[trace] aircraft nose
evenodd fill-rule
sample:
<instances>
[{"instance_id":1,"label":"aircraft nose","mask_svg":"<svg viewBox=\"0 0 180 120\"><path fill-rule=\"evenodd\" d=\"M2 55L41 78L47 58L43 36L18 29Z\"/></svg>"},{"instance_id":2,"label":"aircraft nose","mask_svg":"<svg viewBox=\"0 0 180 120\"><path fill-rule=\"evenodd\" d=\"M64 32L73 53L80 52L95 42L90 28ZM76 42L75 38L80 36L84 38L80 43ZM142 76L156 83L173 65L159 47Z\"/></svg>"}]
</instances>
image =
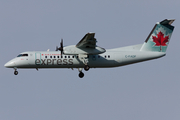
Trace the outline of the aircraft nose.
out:
<instances>
[{"instance_id":1,"label":"aircraft nose","mask_svg":"<svg viewBox=\"0 0 180 120\"><path fill-rule=\"evenodd\" d=\"M4 66L8 68L14 67L15 66L15 62L11 61L7 62Z\"/></svg>"}]
</instances>

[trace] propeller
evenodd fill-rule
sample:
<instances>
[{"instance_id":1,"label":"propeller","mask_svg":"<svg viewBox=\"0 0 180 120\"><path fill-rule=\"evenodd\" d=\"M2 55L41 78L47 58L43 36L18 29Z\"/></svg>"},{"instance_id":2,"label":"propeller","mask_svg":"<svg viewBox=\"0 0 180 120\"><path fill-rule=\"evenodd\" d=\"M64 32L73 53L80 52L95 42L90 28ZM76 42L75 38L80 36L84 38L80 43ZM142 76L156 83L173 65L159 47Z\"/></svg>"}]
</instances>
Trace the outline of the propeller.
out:
<instances>
[{"instance_id":1,"label":"propeller","mask_svg":"<svg viewBox=\"0 0 180 120\"><path fill-rule=\"evenodd\" d=\"M61 47L56 46L56 51L59 51L57 50L61 51L61 56L63 53L63 39L61 39L60 46Z\"/></svg>"}]
</instances>

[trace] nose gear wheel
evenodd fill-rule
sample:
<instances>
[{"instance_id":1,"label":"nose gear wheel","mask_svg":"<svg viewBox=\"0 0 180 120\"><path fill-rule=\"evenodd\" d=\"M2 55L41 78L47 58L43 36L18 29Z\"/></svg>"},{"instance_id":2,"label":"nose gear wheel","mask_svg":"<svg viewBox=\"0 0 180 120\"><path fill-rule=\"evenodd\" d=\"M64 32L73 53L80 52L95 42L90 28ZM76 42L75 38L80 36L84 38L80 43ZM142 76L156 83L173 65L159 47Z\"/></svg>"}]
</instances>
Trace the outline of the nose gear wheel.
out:
<instances>
[{"instance_id":1,"label":"nose gear wheel","mask_svg":"<svg viewBox=\"0 0 180 120\"><path fill-rule=\"evenodd\" d=\"M18 75L18 71L14 71L14 75Z\"/></svg>"}]
</instances>

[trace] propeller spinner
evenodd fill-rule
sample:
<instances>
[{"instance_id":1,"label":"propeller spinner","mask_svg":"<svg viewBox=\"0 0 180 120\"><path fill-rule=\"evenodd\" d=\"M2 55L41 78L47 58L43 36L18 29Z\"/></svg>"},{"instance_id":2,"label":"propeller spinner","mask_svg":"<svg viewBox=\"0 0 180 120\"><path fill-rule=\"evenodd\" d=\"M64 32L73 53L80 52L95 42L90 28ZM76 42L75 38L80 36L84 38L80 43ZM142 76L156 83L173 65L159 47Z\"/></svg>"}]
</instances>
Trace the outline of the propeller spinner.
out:
<instances>
[{"instance_id":1,"label":"propeller spinner","mask_svg":"<svg viewBox=\"0 0 180 120\"><path fill-rule=\"evenodd\" d=\"M59 51L57 50L61 51L61 56L63 53L63 39L61 39L60 46L61 47L56 46L56 51Z\"/></svg>"}]
</instances>

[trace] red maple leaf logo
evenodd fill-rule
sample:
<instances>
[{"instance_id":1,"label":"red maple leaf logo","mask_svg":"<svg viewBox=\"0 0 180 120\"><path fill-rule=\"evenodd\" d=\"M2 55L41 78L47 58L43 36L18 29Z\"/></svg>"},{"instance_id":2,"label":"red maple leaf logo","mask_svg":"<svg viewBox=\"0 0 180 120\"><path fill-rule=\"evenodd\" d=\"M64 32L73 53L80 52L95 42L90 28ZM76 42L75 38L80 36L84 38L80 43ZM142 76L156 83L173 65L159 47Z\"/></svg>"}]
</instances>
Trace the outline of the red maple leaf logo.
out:
<instances>
[{"instance_id":1,"label":"red maple leaf logo","mask_svg":"<svg viewBox=\"0 0 180 120\"><path fill-rule=\"evenodd\" d=\"M162 46L167 46L166 42L167 43L169 39L169 36L165 36L164 38L164 34L160 31L157 35L157 38L156 36L152 36L153 42L155 42L155 46L160 46L160 52L162 50L161 47Z\"/></svg>"}]
</instances>

